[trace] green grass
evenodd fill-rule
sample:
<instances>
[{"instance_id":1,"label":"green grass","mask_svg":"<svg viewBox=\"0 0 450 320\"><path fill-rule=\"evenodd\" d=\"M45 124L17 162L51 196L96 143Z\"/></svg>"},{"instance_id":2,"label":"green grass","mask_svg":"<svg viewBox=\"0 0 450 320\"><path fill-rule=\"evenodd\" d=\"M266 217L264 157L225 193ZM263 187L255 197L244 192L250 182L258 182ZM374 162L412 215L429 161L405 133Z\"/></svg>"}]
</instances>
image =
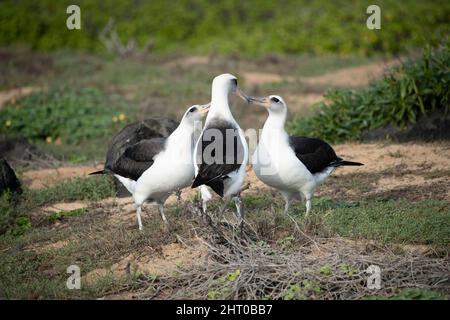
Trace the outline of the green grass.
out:
<instances>
[{"instance_id":1,"label":"green grass","mask_svg":"<svg viewBox=\"0 0 450 320\"><path fill-rule=\"evenodd\" d=\"M107 212L114 208L104 207L97 209L93 207L72 212L60 212L49 217L64 222L62 226L52 227L45 224L34 227L20 235L5 234L0 237L0 280L2 284L0 288L0 298L60 298L64 299L101 297L115 292L125 284L126 279L118 274L106 274L93 281L88 282L83 278L81 290L69 290L64 286L68 276L66 269L69 265L76 264L81 267L82 278L94 269L107 268L131 253L140 252L176 241L175 233L185 238L192 234L192 227L197 228L202 225L185 214L179 214L183 207L169 207L165 210L173 228L171 233L167 233L156 211L152 215L144 214L144 233L137 232L135 224L130 221L122 223L112 223ZM423 201L413 204L402 200L389 202L367 201L359 203L334 201L328 198L319 198L314 201L313 211L308 219L304 218L303 205L294 204L290 213L299 226L304 232L322 237L339 235L355 239L371 239L383 242L387 245L408 244L429 244L436 247L446 248L450 242L449 235L450 210L447 202L431 201ZM251 196L245 201L248 221L265 242L260 244L270 250L271 246L276 246L288 252L295 251L299 240L293 236L295 228L291 219L281 214L283 205L280 197L274 198L270 195ZM369 299L440 299L444 297L442 293L414 289L400 292L391 297L370 296ZM53 243L66 240L66 245L60 248L46 247L47 243ZM286 292L286 298L297 298L297 289L293 287L291 291ZM330 271L326 266L321 266L318 270L325 277ZM210 291L216 297L222 293ZM38 246L35 250L29 249L30 246ZM212 203L211 210L217 205Z\"/></svg>"},{"instance_id":2,"label":"green grass","mask_svg":"<svg viewBox=\"0 0 450 320\"><path fill-rule=\"evenodd\" d=\"M399 67L395 67L381 79L374 82L366 88L357 90L341 89L330 90L325 96L326 101L319 104L316 111L317 115L307 118L298 118L293 120L290 125L290 131L295 134L307 134L311 136L316 136L331 142L339 142L351 139L358 139L364 131L381 127L391 124L395 126L404 127L409 124L415 123L419 117L435 110L440 110L446 114L450 107L450 42L448 41L440 47L433 50L428 47L424 49L422 57L416 61L411 61L404 63Z\"/></svg>"},{"instance_id":3,"label":"green grass","mask_svg":"<svg viewBox=\"0 0 450 320\"><path fill-rule=\"evenodd\" d=\"M10 0L2 2L0 14L0 45L25 44L40 50L52 50L66 47L100 53L105 50L98 36L111 17L115 19L117 30L123 41L134 37L141 46L150 38L154 40L153 52L176 52L185 51L207 53L237 53L252 56L271 53L286 53L295 54L309 52L320 54L333 52L343 54L354 53L369 55L379 52L396 54L412 47L418 47L429 41L436 43L448 33L448 17L450 13L450 5L444 1L402 1L388 0L378 1L382 14L382 30L369 30L366 25L368 3L364 1L349 2L344 0L330 2L326 1L287 0L280 4L270 1L251 0L245 1L233 0L229 1L182 0L175 3L164 1L134 1L124 0L104 1L100 4L86 0L76 1L81 8L82 30L69 31L65 28L67 1L42 0L38 2L29 0L18 2Z\"/></svg>"},{"instance_id":4,"label":"green grass","mask_svg":"<svg viewBox=\"0 0 450 320\"><path fill-rule=\"evenodd\" d=\"M336 203L331 205L332 209L326 209L328 206L319 206L324 224L328 228L334 233L344 237L370 239L391 243L429 244L436 245L450 245L450 207L448 202L429 200L412 203L405 200L393 201L376 201L356 203Z\"/></svg>"},{"instance_id":5,"label":"green grass","mask_svg":"<svg viewBox=\"0 0 450 320\"><path fill-rule=\"evenodd\" d=\"M80 216L86 213L88 211L84 208L80 208L82 209L76 209L68 211L62 211L56 212L51 214L48 218L50 222L55 222L63 220L71 217L75 217Z\"/></svg>"},{"instance_id":6,"label":"green grass","mask_svg":"<svg viewBox=\"0 0 450 320\"><path fill-rule=\"evenodd\" d=\"M311 232L327 237L335 235L356 239L366 239L393 244L425 244L441 246L446 246L450 244L450 207L447 201L425 200L412 202L401 199L386 201L373 200L351 201L337 201L327 197L313 199L313 208L310 215L305 219L305 205L300 202L295 202L291 205L290 214L298 224ZM250 208L254 212L265 212L273 214L279 213L277 227L289 228L292 224L292 220L282 215L283 209L283 202L280 198L275 201L271 196L252 196L251 203L261 204ZM255 224L264 223L265 215L261 220L257 217L253 217Z\"/></svg>"},{"instance_id":7,"label":"green grass","mask_svg":"<svg viewBox=\"0 0 450 320\"><path fill-rule=\"evenodd\" d=\"M7 193L0 198L0 234L7 233L17 236L29 231L32 227L31 216L32 212L38 208L52 203L82 200L97 201L115 195L115 189L109 176L99 176L97 177L77 178L69 179L49 188L34 190L25 190L23 195L19 197L13 197Z\"/></svg>"},{"instance_id":8,"label":"green grass","mask_svg":"<svg viewBox=\"0 0 450 320\"><path fill-rule=\"evenodd\" d=\"M434 291L428 290L424 290L413 288L409 289L404 289L397 294L388 297L384 296L370 296L365 299L372 300L448 300L448 296L442 293Z\"/></svg>"},{"instance_id":9,"label":"green grass","mask_svg":"<svg viewBox=\"0 0 450 320\"><path fill-rule=\"evenodd\" d=\"M19 135L34 140L43 140L50 143L57 142L59 138L63 144L76 144L91 139L109 135L121 125L118 117L121 113L125 115L126 106L117 97L107 96L98 90L90 89L73 90L68 88L57 88L48 92L32 94L24 98L17 103L12 103L2 108L0 115L0 134Z\"/></svg>"}]
</instances>

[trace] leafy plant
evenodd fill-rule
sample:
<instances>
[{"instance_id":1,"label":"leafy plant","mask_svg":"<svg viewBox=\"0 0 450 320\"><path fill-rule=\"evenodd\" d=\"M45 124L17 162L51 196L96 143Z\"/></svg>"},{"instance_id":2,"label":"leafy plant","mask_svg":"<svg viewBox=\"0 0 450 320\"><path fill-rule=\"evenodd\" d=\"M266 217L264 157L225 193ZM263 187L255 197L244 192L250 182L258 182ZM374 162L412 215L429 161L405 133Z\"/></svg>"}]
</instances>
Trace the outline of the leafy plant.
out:
<instances>
[{"instance_id":1,"label":"leafy plant","mask_svg":"<svg viewBox=\"0 0 450 320\"><path fill-rule=\"evenodd\" d=\"M0 18L0 45L27 44L36 49L52 50L66 47L98 52L106 50L97 37L113 16L120 39L125 42L133 38L142 46L151 38L154 42L153 50L157 52L179 52L180 49L205 53L238 53L252 55L268 53L293 53L310 52L321 54L329 52L370 54L374 52L397 53L409 48L423 45L426 41L437 42L448 33L448 18L450 14L450 5L448 1L431 0L427 1L406 0L401 2L394 0L381 0L376 2L382 9L382 31L369 30L366 26L368 4L363 1L349 2L344 0L328 1L285 0L281 5L277 2L254 0L242 1L238 0L216 1L201 0L157 1L143 1L117 0L98 3L86 0L77 0L82 12L82 31L68 32L65 26L67 2L47 0L34 1L30 0L22 1L6 0L1 3Z\"/></svg>"},{"instance_id":2,"label":"leafy plant","mask_svg":"<svg viewBox=\"0 0 450 320\"><path fill-rule=\"evenodd\" d=\"M80 216L86 213L88 211L84 208L79 208L81 209L76 209L68 211L62 211L56 212L50 215L48 218L50 222L54 222L62 220L66 218Z\"/></svg>"},{"instance_id":3,"label":"leafy plant","mask_svg":"<svg viewBox=\"0 0 450 320\"><path fill-rule=\"evenodd\" d=\"M234 282L237 280L241 273L239 269L237 269L233 272L231 272L224 276L217 279L217 280L213 281L208 291L207 295L208 299L224 299L228 298L231 292L231 288Z\"/></svg>"},{"instance_id":4,"label":"leafy plant","mask_svg":"<svg viewBox=\"0 0 450 320\"><path fill-rule=\"evenodd\" d=\"M76 90L59 88L46 92L32 94L17 102L10 104L3 108L0 114L0 134L20 135L33 140L41 140L52 143L76 144L84 140L108 135L126 119L125 114L120 110L126 110L121 101L113 101L101 92L95 89L84 89Z\"/></svg>"},{"instance_id":5,"label":"leafy plant","mask_svg":"<svg viewBox=\"0 0 450 320\"><path fill-rule=\"evenodd\" d=\"M363 131L385 126L389 124L402 127L415 122L419 117L432 111L438 109L445 113L449 112L450 104L450 42L447 42L443 47L433 50L428 46L423 52L422 58L414 62L404 63L388 72L382 79L372 83L369 87L359 90L337 89L331 90L325 95L327 102L319 103L317 115L303 119L295 119L290 125L290 131L295 134L306 134L324 139L330 142L339 142L350 139L358 139Z\"/></svg>"},{"instance_id":6,"label":"leafy plant","mask_svg":"<svg viewBox=\"0 0 450 320\"><path fill-rule=\"evenodd\" d=\"M404 289L397 294L388 297L384 296L372 296L366 298L369 300L445 300L448 298L445 294L438 292L429 290L425 290L416 288L407 288L409 289Z\"/></svg>"}]
</instances>

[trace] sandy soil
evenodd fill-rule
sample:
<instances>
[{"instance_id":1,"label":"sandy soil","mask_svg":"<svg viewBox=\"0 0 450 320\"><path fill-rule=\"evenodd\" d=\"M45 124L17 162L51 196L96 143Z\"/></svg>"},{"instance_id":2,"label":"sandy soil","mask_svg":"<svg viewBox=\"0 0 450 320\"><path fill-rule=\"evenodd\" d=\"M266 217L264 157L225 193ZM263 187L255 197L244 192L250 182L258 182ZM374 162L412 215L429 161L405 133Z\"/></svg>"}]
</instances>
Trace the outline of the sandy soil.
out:
<instances>
[{"instance_id":1,"label":"sandy soil","mask_svg":"<svg viewBox=\"0 0 450 320\"><path fill-rule=\"evenodd\" d=\"M173 243L165 245L158 249L149 248L148 252L134 253L128 255L124 257L118 262L107 268L97 269L90 272L85 276L86 283L93 283L98 279L107 275L112 275L117 278L126 278L132 274L141 273L145 273L155 275L169 275L175 272L180 268L201 263L203 263L207 254L207 249L199 243L191 245L188 247L178 243Z\"/></svg>"},{"instance_id":2,"label":"sandy soil","mask_svg":"<svg viewBox=\"0 0 450 320\"><path fill-rule=\"evenodd\" d=\"M0 91L0 108L5 104L9 102L15 103L16 100L22 97L30 94L41 89L34 87L20 87L22 88L18 88L2 91Z\"/></svg>"},{"instance_id":3,"label":"sandy soil","mask_svg":"<svg viewBox=\"0 0 450 320\"><path fill-rule=\"evenodd\" d=\"M371 143L369 144L343 144L335 146L335 150L338 155L348 160L362 162L365 166L357 167L348 167L340 169L336 174L345 174L351 172L365 172L369 173L386 170L398 166L403 166L411 170L422 170L426 171L441 170L445 170L450 168L450 145L447 143L439 143L419 144L417 143L391 144Z\"/></svg>"},{"instance_id":4,"label":"sandy soil","mask_svg":"<svg viewBox=\"0 0 450 320\"><path fill-rule=\"evenodd\" d=\"M335 145L337 154L348 160L364 162L364 166L358 167L346 167L340 168L334 172L332 176L345 178L347 175L357 173L364 175L379 175L367 187L370 191L365 191L363 195L377 194L383 192L399 191L404 188L412 188L418 190L424 190L426 186L432 194L432 189L436 187L440 193L447 190L446 194L438 197L450 201L450 177L448 173L450 166L450 145L446 143L440 143L420 144L416 143L400 144L388 144L384 145L379 143L361 144L351 144ZM79 201L53 204L44 208L41 212L48 214L55 212L67 211L94 206L99 206L111 213L107 218L113 223L126 223L133 227L136 223L135 211L131 197L123 198L110 198L94 203ZM24 172L25 184L32 188L39 188L52 185L64 179L76 177L84 177L88 173L99 169L99 167L66 167ZM273 193L278 198L278 193L267 186L258 179L249 165L242 196ZM160 215L156 204L145 204L143 208L143 224L148 219L160 219ZM328 182L318 188L317 197L334 193L335 184ZM187 188L182 191L182 200L189 200L196 196L198 191ZM177 196L173 195L167 199L166 208L178 204ZM348 196L360 194L361 190L354 189L344 190ZM424 193L419 199L426 197L428 193ZM116 210L109 210L112 206Z\"/></svg>"},{"instance_id":5,"label":"sandy soil","mask_svg":"<svg viewBox=\"0 0 450 320\"><path fill-rule=\"evenodd\" d=\"M26 171L23 175L21 179L24 184L31 189L37 189L50 187L66 179L77 177L85 177L90 173L102 169L104 165L99 165L95 166L80 166L62 167L50 169L46 169Z\"/></svg>"},{"instance_id":6,"label":"sandy soil","mask_svg":"<svg viewBox=\"0 0 450 320\"><path fill-rule=\"evenodd\" d=\"M356 67L346 68L320 76L314 77L303 78L302 81L311 86L320 86L327 85L343 87L352 87L365 86L372 80L381 77L385 69L389 68L400 63L397 61L387 62L375 63Z\"/></svg>"}]
</instances>

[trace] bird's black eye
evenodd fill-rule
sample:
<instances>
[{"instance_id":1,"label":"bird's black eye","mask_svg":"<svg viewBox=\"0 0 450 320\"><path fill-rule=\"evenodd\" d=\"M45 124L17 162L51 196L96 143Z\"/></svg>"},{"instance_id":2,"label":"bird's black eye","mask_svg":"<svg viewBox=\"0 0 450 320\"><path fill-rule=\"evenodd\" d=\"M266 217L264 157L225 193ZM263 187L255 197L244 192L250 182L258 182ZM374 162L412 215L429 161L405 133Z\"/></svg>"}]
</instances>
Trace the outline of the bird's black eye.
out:
<instances>
[{"instance_id":1,"label":"bird's black eye","mask_svg":"<svg viewBox=\"0 0 450 320\"><path fill-rule=\"evenodd\" d=\"M278 98L274 97L272 97L271 100L272 101L276 103L280 102L280 100Z\"/></svg>"},{"instance_id":2,"label":"bird's black eye","mask_svg":"<svg viewBox=\"0 0 450 320\"><path fill-rule=\"evenodd\" d=\"M238 85L237 80L238 79L232 79L231 81L233 82L236 87Z\"/></svg>"},{"instance_id":3,"label":"bird's black eye","mask_svg":"<svg viewBox=\"0 0 450 320\"><path fill-rule=\"evenodd\" d=\"M189 112L193 112L197 109L194 107L190 109Z\"/></svg>"}]
</instances>

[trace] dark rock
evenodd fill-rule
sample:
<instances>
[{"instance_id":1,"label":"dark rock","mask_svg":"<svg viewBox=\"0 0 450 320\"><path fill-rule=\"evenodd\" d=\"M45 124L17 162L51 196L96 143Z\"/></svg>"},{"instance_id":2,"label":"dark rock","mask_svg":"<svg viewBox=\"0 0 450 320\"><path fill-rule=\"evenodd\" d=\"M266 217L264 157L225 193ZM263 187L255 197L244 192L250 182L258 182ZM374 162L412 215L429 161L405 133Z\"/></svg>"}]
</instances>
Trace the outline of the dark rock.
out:
<instances>
[{"instance_id":1,"label":"dark rock","mask_svg":"<svg viewBox=\"0 0 450 320\"><path fill-rule=\"evenodd\" d=\"M415 124L410 124L405 128L401 128L391 125L385 127L369 130L362 133L362 139L366 141L372 141L389 139L390 140L399 142L418 141L424 141L426 142L444 140L450 140L450 111L446 116L441 108L440 109L419 118Z\"/></svg>"},{"instance_id":2,"label":"dark rock","mask_svg":"<svg viewBox=\"0 0 450 320\"><path fill-rule=\"evenodd\" d=\"M17 177L14 171L8 163L5 158L1 158L0 161L0 195L9 190L10 191L14 193L18 193L18 194L22 193L22 190L20 182Z\"/></svg>"},{"instance_id":3,"label":"dark rock","mask_svg":"<svg viewBox=\"0 0 450 320\"><path fill-rule=\"evenodd\" d=\"M175 130L179 123L171 119L162 117L155 117L129 124L120 131L114 136L110 145L106 156L105 167L114 167L114 165L127 148L143 140L155 138L163 138L168 136ZM119 196L128 196L129 194L125 187L115 179L115 184L117 192Z\"/></svg>"},{"instance_id":4,"label":"dark rock","mask_svg":"<svg viewBox=\"0 0 450 320\"><path fill-rule=\"evenodd\" d=\"M4 158L13 163L16 162L26 163L31 162L38 160L43 160L48 157L35 146L29 143L25 138L21 137L12 137L0 136L0 158Z\"/></svg>"}]
</instances>

